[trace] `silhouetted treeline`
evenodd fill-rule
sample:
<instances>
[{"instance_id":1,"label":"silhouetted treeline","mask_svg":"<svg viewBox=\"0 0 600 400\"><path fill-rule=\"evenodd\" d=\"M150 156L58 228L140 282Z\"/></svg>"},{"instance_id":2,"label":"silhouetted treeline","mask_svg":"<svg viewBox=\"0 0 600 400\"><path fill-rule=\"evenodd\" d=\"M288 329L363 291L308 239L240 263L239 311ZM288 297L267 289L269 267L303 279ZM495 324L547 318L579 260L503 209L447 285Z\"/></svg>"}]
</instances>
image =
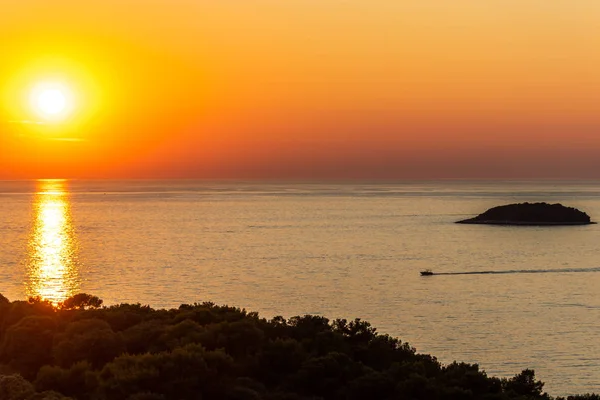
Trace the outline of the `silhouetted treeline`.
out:
<instances>
[{"instance_id":1,"label":"silhouetted treeline","mask_svg":"<svg viewBox=\"0 0 600 400\"><path fill-rule=\"evenodd\" d=\"M454 363L443 366L433 356L416 353L415 349L395 338L380 334L366 321L329 320L318 316L265 319L243 309L206 303L181 306L177 309L157 310L138 304L125 304L101 308L102 300L82 293L66 301L58 309L39 299L10 302L0 294L0 400L62 399L101 400L196 400L205 399L247 400L388 399L485 399L492 400L515 399L550 399L531 370L525 370L510 379L489 377L474 364ZM598 395L568 397L572 400L600 400Z\"/></svg>"}]
</instances>

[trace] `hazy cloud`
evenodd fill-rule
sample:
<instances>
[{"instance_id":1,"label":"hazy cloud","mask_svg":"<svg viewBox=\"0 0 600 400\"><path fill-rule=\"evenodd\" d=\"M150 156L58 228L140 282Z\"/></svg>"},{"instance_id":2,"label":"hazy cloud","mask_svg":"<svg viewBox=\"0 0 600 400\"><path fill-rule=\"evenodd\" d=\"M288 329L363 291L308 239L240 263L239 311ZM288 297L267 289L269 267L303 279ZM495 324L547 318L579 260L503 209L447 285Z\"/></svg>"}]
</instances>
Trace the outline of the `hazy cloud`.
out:
<instances>
[{"instance_id":1,"label":"hazy cloud","mask_svg":"<svg viewBox=\"0 0 600 400\"><path fill-rule=\"evenodd\" d=\"M8 123L13 124L32 125L47 125L47 123L42 121L24 120L10 120L12 121L8 121Z\"/></svg>"},{"instance_id":2,"label":"hazy cloud","mask_svg":"<svg viewBox=\"0 0 600 400\"><path fill-rule=\"evenodd\" d=\"M58 137L54 138L49 138L48 140L60 141L69 142L81 142L85 141L85 139L79 138L63 138Z\"/></svg>"}]
</instances>

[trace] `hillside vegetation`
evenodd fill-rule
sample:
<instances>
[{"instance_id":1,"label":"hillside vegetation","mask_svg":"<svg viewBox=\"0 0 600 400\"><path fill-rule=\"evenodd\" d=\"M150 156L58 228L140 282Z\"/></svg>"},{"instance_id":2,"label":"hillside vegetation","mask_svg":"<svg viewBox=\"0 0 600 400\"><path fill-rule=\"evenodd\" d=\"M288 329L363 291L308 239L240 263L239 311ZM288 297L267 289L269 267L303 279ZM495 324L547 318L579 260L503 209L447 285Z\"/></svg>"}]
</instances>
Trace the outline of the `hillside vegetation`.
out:
<instances>
[{"instance_id":1,"label":"hillside vegetation","mask_svg":"<svg viewBox=\"0 0 600 400\"><path fill-rule=\"evenodd\" d=\"M351 321L308 315L302 317L265 319L243 309L206 303L180 306L177 310L154 309L138 304L124 304L101 308L102 301L94 296L80 294L55 307L39 299L11 302L0 295L0 400L28 399L151 400L224 399L229 400L407 399L485 399L492 400L515 399L550 399L531 370L525 370L510 379L489 377L475 365L463 363L441 364L432 356L418 353L405 342L377 332L369 323L358 319ZM600 400L598 395L568 397L572 400Z\"/></svg>"}]
</instances>

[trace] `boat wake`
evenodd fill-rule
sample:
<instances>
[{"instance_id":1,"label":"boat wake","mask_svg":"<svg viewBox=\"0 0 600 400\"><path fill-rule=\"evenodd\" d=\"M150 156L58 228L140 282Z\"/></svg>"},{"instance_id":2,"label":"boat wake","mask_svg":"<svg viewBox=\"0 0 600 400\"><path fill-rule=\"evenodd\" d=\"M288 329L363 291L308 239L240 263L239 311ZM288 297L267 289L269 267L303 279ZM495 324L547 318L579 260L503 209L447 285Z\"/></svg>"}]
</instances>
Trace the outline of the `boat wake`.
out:
<instances>
[{"instance_id":1,"label":"boat wake","mask_svg":"<svg viewBox=\"0 0 600 400\"><path fill-rule=\"evenodd\" d=\"M436 272L432 275L469 275L492 274L524 274L547 273L571 273L594 272L600 272L600 267L595 267L591 268L570 268L548 269L535 269L503 270L481 271L455 272Z\"/></svg>"}]
</instances>

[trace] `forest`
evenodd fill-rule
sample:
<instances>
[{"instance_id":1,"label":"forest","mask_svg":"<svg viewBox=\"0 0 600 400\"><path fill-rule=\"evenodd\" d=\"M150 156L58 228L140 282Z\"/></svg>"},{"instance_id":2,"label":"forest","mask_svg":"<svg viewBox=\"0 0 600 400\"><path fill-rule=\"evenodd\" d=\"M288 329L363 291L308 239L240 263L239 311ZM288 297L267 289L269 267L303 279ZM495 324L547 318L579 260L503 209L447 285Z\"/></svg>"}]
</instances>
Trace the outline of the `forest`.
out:
<instances>
[{"instance_id":1,"label":"forest","mask_svg":"<svg viewBox=\"0 0 600 400\"><path fill-rule=\"evenodd\" d=\"M407 343L377 331L368 322L361 320L330 319L312 315L266 319L240 308L205 303L185 304L176 309L156 309L139 304L102 305L102 300L92 295L78 294L56 306L39 298L12 302L0 294L0 399L5 400L196 400L205 399L244 400L299 400L410 399L565 400L561 397L554 398L543 391L544 384L536 379L534 371L526 369L510 378L489 377L478 365L459 362L443 365L433 356L419 353ZM567 400L600 400L599 394L570 395Z\"/></svg>"}]
</instances>

